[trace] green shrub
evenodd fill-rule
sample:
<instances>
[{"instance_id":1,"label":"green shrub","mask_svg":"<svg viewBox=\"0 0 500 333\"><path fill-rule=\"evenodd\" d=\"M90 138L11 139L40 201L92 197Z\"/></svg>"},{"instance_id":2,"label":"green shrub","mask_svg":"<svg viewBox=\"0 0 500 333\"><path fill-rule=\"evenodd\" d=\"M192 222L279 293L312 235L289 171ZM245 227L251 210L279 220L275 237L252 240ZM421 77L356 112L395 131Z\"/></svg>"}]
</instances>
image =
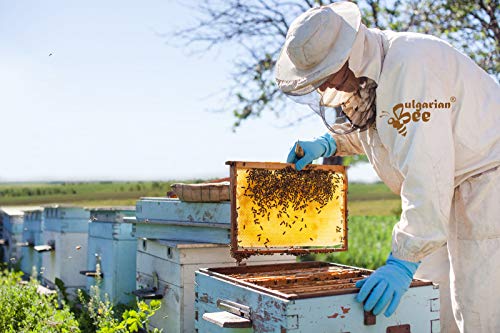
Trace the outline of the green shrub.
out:
<instances>
[{"instance_id":1,"label":"green shrub","mask_svg":"<svg viewBox=\"0 0 500 333\"><path fill-rule=\"evenodd\" d=\"M37 292L38 283L34 280L25 283L21 283L21 279L22 273L13 271L3 270L0 274L0 332L7 333L26 333L30 332L41 333L60 333L80 332L77 322L67 306L63 305L60 309L55 295L42 295Z\"/></svg>"},{"instance_id":2,"label":"green shrub","mask_svg":"<svg viewBox=\"0 0 500 333\"><path fill-rule=\"evenodd\" d=\"M90 295L78 290L80 303L70 300L72 312L63 299L59 305L56 294L46 295L39 294L37 290L39 286L38 282L33 278L28 282L21 280L23 273L4 269L0 271L0 333L7 333L128 333L135 332L158 333L162 330L147 328L149 320L161 306L160 301L154 300L148 304L142 301L138 302L134 308L125 310L119 317L115 311L106 294L101 297L100 280L97 278L97 284L91 288ZM62 296L65 292L65 286L60 280L58 286Z\"/></svg>"},{"instance_id":3,"label":"green shrub","mask_svg":"<svg viewBox=\"0 0 500 333\"><path fill-rule=\"evenodd\" d=\"M78 290L78 297L83 307L79 317L81 327L86 325L85 332L110 333L123 333L138 332L140 331L150 333L159 333L162 331L155 328L151 330L148 327L149 318L154 315L161 305L161 302L157 300L152 300L149 304L143 301L137 301L137 309L129 309L124 311L121 318L117 318L113 304L111 303L107 294L101 295L101 290L100 286L102 281L97 273L96 284L90 287L90 292L87 296L82 290ZM100 265L96 264L96 272L100 273Z\"/></svg>"}]
</instances>

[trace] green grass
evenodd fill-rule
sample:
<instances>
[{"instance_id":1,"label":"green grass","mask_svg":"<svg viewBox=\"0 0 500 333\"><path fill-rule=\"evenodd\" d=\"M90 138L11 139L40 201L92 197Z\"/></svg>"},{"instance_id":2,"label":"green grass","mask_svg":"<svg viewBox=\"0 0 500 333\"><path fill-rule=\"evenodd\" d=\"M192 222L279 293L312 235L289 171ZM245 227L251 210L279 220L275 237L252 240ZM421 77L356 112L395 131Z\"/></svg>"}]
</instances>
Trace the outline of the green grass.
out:
<instances>
[{"instance_id":1,"label":"green grass","mask_svg":"<svg viewBox=\"0 0 500 333\"><path fill-rule=\"evenodd\" d=\"M349 183L348 192L348 199L351 200L395 200L395 199L399 200L399 195L392 193L386 185L382 183L367 184L355 183Z\"/></svg>"},{"instance_id":2,"label":"green grass","mask_svg":"<svg viewBox=\"0 0 500 333\"><path fill-rule=\"evenodd\" d=\"M358 201L352 200L348 202L348 212L349 216L388 216L399 215L401 208L401 203L400 199L395 200L393 199L391 200L368 200Z\"/></svg>"},{"instance_id":3,"label":"green grass","mask_svg":"<svg viewBox=\"0 0 500 333\"><path fill-rule=\"evenodd\" d=\"M308 255L301 258L301 261L317 260L326 261L353 266L374 269L383 265L391 249L391 238L393 225L398 221L398 217L394 216L381 216L377 217L357 216L353 216L349 218L348 242L348 251L344 252L337 252L329 254L322 254Z\"/></svg>"}]
</instances>

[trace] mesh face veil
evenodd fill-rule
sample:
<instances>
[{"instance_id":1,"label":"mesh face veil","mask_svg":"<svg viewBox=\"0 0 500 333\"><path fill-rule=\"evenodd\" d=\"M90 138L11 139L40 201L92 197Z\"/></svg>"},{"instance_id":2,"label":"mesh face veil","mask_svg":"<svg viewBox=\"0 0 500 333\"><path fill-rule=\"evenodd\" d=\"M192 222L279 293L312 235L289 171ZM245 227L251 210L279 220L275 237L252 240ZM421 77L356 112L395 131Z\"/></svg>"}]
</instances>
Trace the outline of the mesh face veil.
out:
<instances>
[{"instance_id":1,"label":"mesh face veil","mask_svg":"<svg viewBox=\"0 0 500 333\"><path fill-rule=\"evenodd\" d=\"M321 117L326 127L332 132L336 134L347 134L357 129L350 121L346 114L342 110L341 106L332 107L324 105L322 101L323 97L316 89L312 92L305 95L288 95L289 98L298 103L309 106L311 109Z\"/></svg>"},{"instance_id":2,"label":"mesh face veil","mask_svg":"<svg viewBox=\"0 0 500 333\"><path fill-rule=\"evenodd\" d=\"M376 114L375 109L375 90L377 85L373 80L366 78L361 78L359 89L352 93L347 93L339 92L328 87L324 92L320 92L318 87L327 80L325 79L314 85L315 89L309 89L309 92L296 92L293 94L288 93L287 96L297 103L309 106L312 110L320 116L326 126L331 132L341 135L350 133L356 130L364 131L374 122Z\"/></svg>"}]
</instances>

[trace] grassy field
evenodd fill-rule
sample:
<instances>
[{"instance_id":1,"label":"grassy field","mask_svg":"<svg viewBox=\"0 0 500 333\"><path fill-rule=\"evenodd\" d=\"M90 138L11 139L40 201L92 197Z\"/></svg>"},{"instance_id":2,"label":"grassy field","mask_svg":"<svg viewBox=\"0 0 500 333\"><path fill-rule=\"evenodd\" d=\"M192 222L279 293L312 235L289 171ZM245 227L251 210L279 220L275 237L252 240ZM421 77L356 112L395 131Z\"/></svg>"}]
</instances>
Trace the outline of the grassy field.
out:
<instances>
[{"instance_id":1,"label":"grassy field","mask_svg":"<svg viewBox=\"0 0 500 333\"><path fill-rule=\"evenodd\" d=\"M170 185L177 181L158 182L158 181L153 182L71 182L51 183L29 184L24 183L14 184L0 184L0 205L27 205L57 203L70 203L85 206L130 205L134 205L138 198L145 196L165 196L170 189Z\"/></svg>"},{"instance_id":2,"label":"grassy field","mask_svg":"<svg viewBox=\"0 0 500 333\"><path fill-rule=\"evenodd\" d=\"M121 205L134 205L139 197L152 196L164 196L170 189L170 185L179 181L153 182L89 182L33 183L0 184L0 206L33 205L56 203L70 203L87 207ZM349 215L372 216L387 216L394 215L399 208L400 202L399 197L395 195L383 184L350 184L348 202ZM184 182L199 182L202 180L192 180Z\"/></svg>"},{"instance_id":3,"label":"grassy field","mask_svg":"<svg viewBox=\"0 0 500 333\"><path fill-rule=\"evenodd\" d=\"M344 252L337 252L329 254L318 254L305 256L301 257L301 261L305 261L316 260L333 262L353 266L375 269L384 264L387 257L391 249L391 237L393 225L398 221L398 217L394 216L350 216L349 221L348 246L348 251Z\"/></svg>"}]
</instances>

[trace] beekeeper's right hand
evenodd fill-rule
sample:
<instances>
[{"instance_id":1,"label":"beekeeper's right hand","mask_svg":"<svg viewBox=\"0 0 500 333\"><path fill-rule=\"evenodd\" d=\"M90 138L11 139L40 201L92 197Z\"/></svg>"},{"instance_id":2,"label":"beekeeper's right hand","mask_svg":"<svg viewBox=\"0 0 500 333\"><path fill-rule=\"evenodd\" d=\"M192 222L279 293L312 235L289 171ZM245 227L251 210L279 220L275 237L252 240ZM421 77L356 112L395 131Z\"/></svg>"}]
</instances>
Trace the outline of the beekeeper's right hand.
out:
<instances>
[{"instance_id":1,"label":"beekeeper's right hand","mask_svg":"<svg viewBox=\"0 0 500 333\"><path fill-rule=\"evenodd\" d=\"M333 137L328 133L309 141L299 141L293 145L288 155L287 163L295 163L296 169L300 171L308 164L317 159L321 157L328 157L334 154L336 150L336 143ZM304 156L300 158L296 155L295 151L297 143L301 146L304 152Z\"/></svg>"}]
</instances>

